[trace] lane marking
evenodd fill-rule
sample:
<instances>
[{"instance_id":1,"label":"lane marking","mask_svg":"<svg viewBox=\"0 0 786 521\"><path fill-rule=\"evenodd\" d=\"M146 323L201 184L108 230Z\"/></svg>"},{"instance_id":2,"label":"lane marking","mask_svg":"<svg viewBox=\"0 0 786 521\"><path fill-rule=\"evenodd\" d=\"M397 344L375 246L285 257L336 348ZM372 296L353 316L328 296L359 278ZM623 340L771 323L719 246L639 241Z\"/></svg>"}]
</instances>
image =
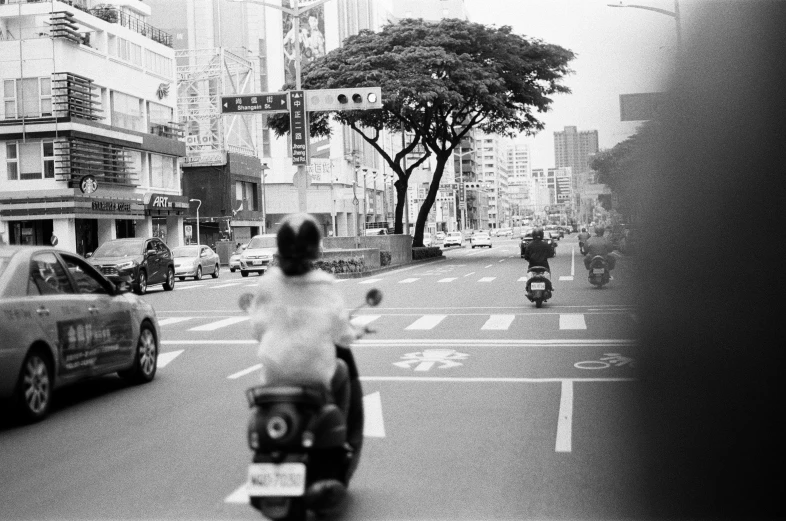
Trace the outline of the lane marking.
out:
<instances>
[{"instance_id":1,"label":"lane marking","mask_svg":"<svg viewBox=\"0 0 786 521\"><path fill-rule=\"evenodd\" d=\"M572 448L572 426L573 404L573 381L568 380L561 382L561 393L555 449L556 452L571 452Z\"/></svg>"},{"instance_id":2,"label":"lane marking","mask_svg":"<svg viewBox=\"0 0 786 521\"><path fill-rule=\"evenodd\" d=\"M495 280L496 277L484 277L480 279L479 278L478 282L490 282L494 280Z\"/></svg>"},{"instance_id":3,"label":"lane marking","mask_svg":"<svg viewBox=\"0 0 786 521\"><path fill-rule=\"evenodd\" d=\"M575 274L575 246L572 247L571 264L571 281Z\"/></svg>"},{"instance_id":4,"label":"lane marking","mask_svg":"<svg viewBox=\"0 0 786 521\"><path fill-rule=\"evenodd\" d=\"M583 346L590 347L603 347L622 346L633 347L637 345L637 341L632 339L572 339L556 340L552 339L532 340L469 339L417 339L375 340L361 339L353 343L353 346L362 347L386 347L439 346L470 346L524 347L533 346L537 347L544 346L567 347ZM176 339L174 340L161 340L161 345L258 345L256 340L208 340Z\"/></svg>"},{"instance_id":5,"label":"lane marking","mask_svg":"<svg viewBox=\"0 0 786 521\"><path fill-rule=\"evenodd\" d=\"M350 279L335 279L334 282L337 283L345 282L349 280Z\"/></svg>"},{"instance_id":6,"label":"lane marking","mask_svg":"<svg viewBox=\"0 0 786 521\"><path fill-rule=\"evenodd\" d=\"M243 287L256 287L259 285L255 283L252 284L247 284Z\"/></svg>"},{"instance_id":7,"label":"lane marking","mask_svg":"<svg viewBox=\"0 0 786 521\"><path fill-rule=\"evenodd\" d=\"M560 276L559 279L561 281L573 281L575 277L571 276Z\"/></svg>"},{"instance_id":8,"label":"lane marking","mask_svg":"<svg viewBox=\"0 0 786 521\"><path fill-rule=\"evenodd\" d=\"M240 285L242 283L238 282L235 282L237 283L229 283L220 285L216 285L210 286L211 289L215 289L228 287Z\"/></svg>"},{"instance_id":9,"label":"lane marking","mask_svg":"<svg viewBox=\"0 0 786 521\"><path fill-rule=\"evenodd\" d=\"M559 328L562 330L583 330L587 329L585 319L583 314L560 314L559 323Z\"/></svg>"},{"instance_id":10,"label":"lane marking","mask_svg":"<svg viewBox=\"0 0 786 521\"><path fill-rule=\"evenodd\" d=\"M364 429L363 431L364 437L370 437L383 438L386 436L382 411L381 397L380 392L375 392L363 397L364 417Z\"/></svg>"},{"instance_id":11,"label":"lane marking","mask_svg":"<svg viewBox=\"0 0 786 521\"><path fill-rule=\"evenodd\" d=\"M382 280L384 279L378 278L371 278L373 279L368 279L360 282L357 284L371 284Z\"/></svg>"},{"instance_id":12,"label":"lane marking","mask_svg":"<svg viewBox=\"0 0 786 521\"><path fill-rule=\"evenodd\" d=\"M186 290L193 289L201 287L200 285L191 285L183 287L184 286L176 285L176 290Z\"/></svg>"},{"instance_id":13,"label":"lane marking","mask_svg":"<svg viewBox=\"0 0 786 521\"><path fill-rule=\"evenodd\" d=\"M500 263L505 261L507 259L502 259L498 261Z\"/></svg>"},{"instance_id":14,"label":"lane marking","mask_svg":"<svg viewBox=\"0 0 786 521\"><path fill-rule=\"evenodd\" d=\"M492 266L494 266L490 264L490 265L485 266L484 268L488 268Z\"/></svg>"},{"instance_id":15,"label":"lane marking","mask_svg":"<svg viewBox=\"0 0 786 521\"><path fill-rule=\"evenodd\" d=\"M157 360L157 368L162 368L169 364L173 360L185 351L183 350L177 350L179 351L174 351L162 353L159 353Z\"/></svg>"},{"instance_id":16,"label":"lane marking","mask_svg":"<svg viewBox=\"0 0 786 521\"><path fill-rule=\"evenodd\" d=\"M412 283L418 280L421 280L418 278L408 278L406 279L400 280L399 283Z\"/></svg>"},{"instance_id":17,"label":"lane marking","mask_svg":"<svg viewBox=\"0 0 786 521\"><path fill-rule=\"evenodd\" d=\"M228 376L227 379L237 379L241 377L256 371L261 370L263 366L260 362L260 364L256 364L248 368Z\"/></svg>"},{"instance_id":18,"label":"lane marking","mask_svg":"<svg viewBox=\"0 0 786 521\"><path fill-rule=\"evenodd\" d=\"M507 330L515 318L515 315L491 315L489 319L486 322L481 328L483 330Z\"/></svg>"},{"instance_id":19,"label":"lane marking","mask_svg":"<svg viewBox=\"0 0 786 521\"><path fill-rule=\"evenodd\" d=\"M526 282L528 280L526 276L522 276L524 277L520 277L517 281L518 282Z\"/></svg>"},{"instance_id":20,"label":"lane marking","mask_svg":"<svg viewBox=\"0 0 786 521\"><path fill-rule=\"evenodd\" d=\"M547 383L580 382L593 383L634 382L639 380L636 378L609 377L607 378L568 378L552 377L536 378L514 377L441 377L419 376L361 376L360 380L366 382L416 382L439 383Z\"/></svg>"},{"instance_id":21,"label":"lane marking","mask_svg":"<svg viewBox=\"0 0 786 521\"><path fill-rule=\"evenodd\" d=\"M418 319L404 329L408 330L428 330L432 329L448 316L446 315L424 315Z\"/></svg>"},{"instance_id":22,"label":"lane marking","mask_svg":"<svg viewBox=\"0 0 786 521\"><path fill-rule=\"evenodd\" d=\"M466 277L473 275L476 272L471 272L465 275L463 276Z\"/></svg>"},{"instance_id":23,"label":"lane marking","mask_svg":"<svg viewBox=\"0 0 786 521\"><path fill-rule=\"evenodd\" d=\"M159 320L159 326L164 326L173 324L190 320L193 318L191 317L172 317L168 318Z\"/></svg>"},{"instance_id":24,"label":"lane marking","mask_svg":"<svg viewBox=\"0 0 786 521\"><path fill-rule=\"evenodd\" d=\"M358 327L362 327L365 326L381 317L381 315L359 315L352 318L351 321L352 324Z\"/></svg>"},{"instance_id":25,"label":"lane marking","mask_svg":"<svg viewBox=\"0 0 786 521\"><path fill-rule=\"evenodd\" d=\"M458 279L456 278L458 277L454 277L450 278L445 278L438 281L440 283L451 282Z\"/></svg>"},{"instance_id":26,"label":"lane marking","mask_svg":"<svg viewBox=\"0 0 786 521\"><path fill-rule=\"evenodd\" d=\"M232 317L221 320L211 323L189 329L189 331L211 331L232 325L249 320L250 317L246 316L241 317Z\"/></svg>"}]
</instances>

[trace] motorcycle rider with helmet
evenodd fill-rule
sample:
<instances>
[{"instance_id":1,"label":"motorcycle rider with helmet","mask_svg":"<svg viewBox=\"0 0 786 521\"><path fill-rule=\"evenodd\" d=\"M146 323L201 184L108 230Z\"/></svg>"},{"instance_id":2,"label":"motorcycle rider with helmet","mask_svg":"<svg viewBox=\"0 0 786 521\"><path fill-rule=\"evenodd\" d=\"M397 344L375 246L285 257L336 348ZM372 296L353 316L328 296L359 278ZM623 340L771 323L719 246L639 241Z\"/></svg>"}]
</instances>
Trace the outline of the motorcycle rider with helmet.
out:
<instances>
[{"instance_id":1,"label":"motorcycle rider with helmet","mask_svg":"<svg viewBox=\"0 0 786 521\"><path fill-rule=\"evenodd\" d=\"M255 338L259 341L258 355L262 362L262 384L272 386L291 385L320 386L332 394L334 402L344 412L347 419L347 441L354 450L359 450L362 440L363 415L362 410L362 393L356 367L348 346L362 334L363 330L352 325L333 275L313 268L313 261L318 258L321 242L321 234L318 222L309 214L299 213L287 216L282 222L277 237L279 267L271 266L260 280L248 311ZM309 487L308 494L324 503L337 503L343 496L354 468L347 468L344 482L334 479L320 480Z\"/></svg>"},{"instance_id":2,"label":"motorcycle rider with helmet","mask_svg":"<svg viewBox=\"0 0 786 521\"><path fill-rule=\"evenodd\" d=\"M610 255L613 250L610 240L604 237L605 229L603 226L597 225L594 230L597 235L586 240L585 247L586 254L584 258L585 269L589 270L591 261L596 256L602 256L606 262L607 268L610 271L614 269L616 262L615 256Z\"/></svg>"},{"instance_id":3,"label":"motorcycle rider with helmet","mask_svg":"<svg viewBox=\"0 0 786 521\"><path fill-rule=\"evenodd\" d=\"M585 254L585 250L586 242L591 236L587 231L586 227L582 227L581 232L577 235L580 248L580 252L582 255Z\"/></svg>"},{"instance_id":4,"label":"motorcycle rider with helmet","mask_svg":"<svg viewBox=\"0 0 786 521\"><path fill-rule=\"evenodd\" d=\"M555 252L551 245L544 241L544 230L541 228L535 228L532 233L533 240L527 245L524 251L524 257L529 263L528 268L537 267L542 267L546 268L545 276L550 279L550 267L547 259L555 256ZM527 279L531 278L531 272L527 271Z\"/></svg>"}]
</instances>

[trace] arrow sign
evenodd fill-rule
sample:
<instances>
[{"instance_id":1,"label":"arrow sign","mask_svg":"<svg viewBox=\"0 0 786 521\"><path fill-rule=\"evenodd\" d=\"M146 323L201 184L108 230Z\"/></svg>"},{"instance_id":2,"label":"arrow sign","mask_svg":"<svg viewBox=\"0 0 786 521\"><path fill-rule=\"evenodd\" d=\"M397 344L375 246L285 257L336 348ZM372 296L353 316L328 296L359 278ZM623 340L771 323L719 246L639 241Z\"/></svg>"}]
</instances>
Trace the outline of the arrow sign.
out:
<instances>
[{"instance_id":1,"label":"arrow sign","mask_svg":"<svg viewBox=\"0 0 786 521\"><path fill-rule=\"evenodd\" d=\"M408 353L402 356L403 361L393 363L393 365L403 368L414 368L415 371L427 371L436 365L439 369L443 369L461 366L463 364L455 360L466 360L470 355L461 353L451 349L426 349L421 352Z\"/></svg>"},{"instance_id":2,"label":"arrow sign","mask_svg":"<svg viewBox=\"0 0 786 521\"><path fill-rule=\"evenodd\" d=\"M286 92L276 92L274 93L264 93L248 94L229 96L222 96L221 100L221 113L284 113L289 112L288 96Z\"/></svg>"}]
</instances>

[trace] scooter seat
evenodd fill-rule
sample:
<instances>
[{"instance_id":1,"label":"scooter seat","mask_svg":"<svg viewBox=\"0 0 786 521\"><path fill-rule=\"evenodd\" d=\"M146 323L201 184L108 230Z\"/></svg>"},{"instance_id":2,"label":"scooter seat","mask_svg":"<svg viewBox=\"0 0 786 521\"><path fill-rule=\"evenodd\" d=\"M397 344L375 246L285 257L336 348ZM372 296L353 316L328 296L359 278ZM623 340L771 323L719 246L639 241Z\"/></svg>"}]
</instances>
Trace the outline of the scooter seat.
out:
<instances>
[{"instance_id":1,"label":"scooter seat","mask_svg":"<svg viewBox=\"0 0 786 521\"><path fill-rule=\"evenodd\" d=\"M528 272L536 273L539 274L543 274L548 272L548 271L545 267L541 267L536 266L528 268Z\"/></svg>"},{"instance_id":2,"label":"scooter seat","mask_svg":"<svg viewBox=\"0 0 786 521\"><path fill-rule=\"evenodd\" d=\"M329 393L324 387L318 386L255 386L246 391L248 401L250 407L266 404L279 403L297 403L319 407L323 406L330 402Z\"/></svg>"}]
</instances>

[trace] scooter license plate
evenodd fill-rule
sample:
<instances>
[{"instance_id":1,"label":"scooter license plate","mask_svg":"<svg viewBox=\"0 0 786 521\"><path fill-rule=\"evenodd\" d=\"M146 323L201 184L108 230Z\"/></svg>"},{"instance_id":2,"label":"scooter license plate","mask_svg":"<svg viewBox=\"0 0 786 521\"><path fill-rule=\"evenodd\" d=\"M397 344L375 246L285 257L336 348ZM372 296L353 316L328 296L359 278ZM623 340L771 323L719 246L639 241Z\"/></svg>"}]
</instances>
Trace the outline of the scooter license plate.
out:
<instances>
[{"instance_id":1,"label":"scooter license plate","mask_svg":"<svg viewBox=\"0 0 786 521\"><path fill-rule=\"evenodd\" d=\"M605 273L605 269L601 269L595 268L597 269L593 269L593 274L598 275L602 275Z\"/></svg>"},{"instance_id":2,"label":"scooter license plate","mask_svg":"<svg viewBox=\"0 0 786 521\"><path fill-rule=\"evenodd\" d=\"M547 289L546 288L546 283L544 282L533 282L530 287L532 291L543 290Z\"/></svg>"},{"instance_id":3,"label":"scooter license plate","mask_svg":"<svg viewBox=\"0 0 786 521\"><path fill-rule=\"evenodd\" d=\"M254 497L295 497L304 495L306 482L306 464L297 462L275 464L271 463L253 463L249 465L246 487L248 495Z\"/></svg>"}]
</instances>

